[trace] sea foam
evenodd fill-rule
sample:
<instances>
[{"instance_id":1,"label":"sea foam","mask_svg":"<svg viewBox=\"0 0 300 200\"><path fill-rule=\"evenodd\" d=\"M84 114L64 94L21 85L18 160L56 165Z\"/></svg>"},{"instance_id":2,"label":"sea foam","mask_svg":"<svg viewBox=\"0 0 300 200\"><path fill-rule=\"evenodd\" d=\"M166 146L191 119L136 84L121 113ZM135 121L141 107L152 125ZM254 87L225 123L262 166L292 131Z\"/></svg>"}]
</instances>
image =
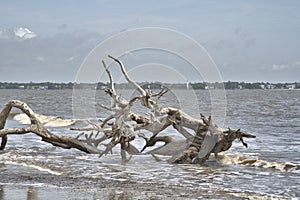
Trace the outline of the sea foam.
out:
<instances>
[{"instance_id":1,"label":"sea foam","mask_svg":"<svg viewBox=\"0 0 300 200\"><path fill-rule=\"evenodd\" d=\"M35 114L36 116L45 126L50 127L63 127L72 125L77 122L75 121L77 120L69 119L63 119L56 116L50 116L39 114ZM28 116L26 114L22 113L23 114L18 114L14 115L13 120L15 120L23 124L30 124L30 120Z\"/></svg>"}]
</instances>

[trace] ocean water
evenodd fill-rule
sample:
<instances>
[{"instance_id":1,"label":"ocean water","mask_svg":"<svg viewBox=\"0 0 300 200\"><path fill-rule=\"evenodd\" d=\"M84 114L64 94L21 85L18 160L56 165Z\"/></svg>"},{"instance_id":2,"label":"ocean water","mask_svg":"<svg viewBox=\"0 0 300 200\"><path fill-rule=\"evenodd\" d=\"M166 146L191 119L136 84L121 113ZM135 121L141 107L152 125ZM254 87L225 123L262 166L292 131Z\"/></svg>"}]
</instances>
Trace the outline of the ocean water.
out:
<instances>
[{"instance_id":1,"label":"ocean water","mask_svg":"<svg viewBox=\"0 0 300 200\"><path fill-rule=\"evenodd\" d=\"M226 113L223 127L239 128L255 135L256 139L246 139L249 148L244 147L240 142L236 141L230 150L220 155L220 162L212 158L204 166L194 165L178 165L170 164L166 161L169 157L156 155L160 161L156 161L151 155L134 155L127 164L121 164L118 147L110 154L100 158L96 155L91 155L72 149L62 149L40 141L39 137L31 133L23 135L10 135L6 149L0 153L0 199L148 199L199 199L203 198L218 199L296 199L300 198L299 186L300 176L300 90L227 90L226 95L226 101L219 105L226 106ZM52 132L75 137L78 133L68 130L72 127L81 127L85 119L105 118L110 113L98 107L96 103L110 104L110 99L101 91L96 91L94 98L90 98L92 91L82 90L80 96L76 95L76 100L72 104L73 90L54 91L46 90L0 90L0 104L2 108L9 99L18 99L24 101L33 109ZM199 117L200 112L207 116L211 114L211 94L207 91L196 91L179 90L172 91L161 99L161 105L178 107L194 117ZM14 109L14 113L7 123L7 127L20 127L27 123L26 118ZM162 133L170 135L176 140L182 138L173 128L169 128ZM122 96L127 97L135 95L135 91L121 90ZM144 144L143 139L137 138L134 145L140 149ZM140 113L146 112L139 105L132 109ZM80 116L73 114L73 109L82 109ZM88 109L89 104L93 106L95 113Z\"/></svg>"}]
</instances>

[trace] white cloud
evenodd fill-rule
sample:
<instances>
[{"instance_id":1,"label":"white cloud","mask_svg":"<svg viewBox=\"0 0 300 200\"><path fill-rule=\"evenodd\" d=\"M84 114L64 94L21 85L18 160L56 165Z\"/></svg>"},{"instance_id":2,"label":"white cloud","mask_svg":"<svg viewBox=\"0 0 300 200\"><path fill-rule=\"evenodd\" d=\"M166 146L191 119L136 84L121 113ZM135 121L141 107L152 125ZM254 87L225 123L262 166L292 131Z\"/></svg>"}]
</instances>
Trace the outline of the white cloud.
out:
<instances>
[{"instance_id":1,"label":"white cloud","mask_svg":"<svg viewBox=\"0 0 300 200\"><path fill-rule=\"evenodd\" d=\"M19 28L15 30L14 31L15 36L19 37L20 38L27 39L31 39L37 36L36 34L27 28L19 27L21 28Z\"/></svg>"},{"instance_id":2,"label":"white cloud","mask_svg":"<svg viewBox=\"0 0 300 200\"><path fill-rule=\"evenodd\" d=\"M23 40L13 37L9 37L2 39L3 33L0 36L0 80L5 81L37 81L41 80L62 81L72 81L76 75L77 69L80 65L86 55L93 49L95 45L102 41L103 36L97 33L79 30L78 31L66 32L59 33L53 36L37 37L33 40ZM14 73L22 70L26 70L29 74L24 78L21 73ZM14 29L10 29L9 35L14 36ZM10 68L6 70L5 66L10 66ZM41 69L38 74L37 76L37 69Z\"/></svg>"},{"instance_id":3,"label":"white cloud","mask_svg":"<svg viewBox=\"0 0 300 200\"><path fill-rule=\"evenodd\" d=\"M46 59L44 56L43 56L39 56L35 58L37 60L42 62L47 60Z\"/></svg>"},{"instance_id":4,"label":"white cloud","mask_svg":"<svg viewBox=\"0 0 300 200\"><path fill-rule=\"evenodd\" d=\"M274 64L272 67L273 70L282 70L286 69L290 67L289 65L279 64L281 65Z\"/></svg>"},{"instance_id":5,"label":"white cloud","mask_svg":"<svg viewBox=\"0 0 300 200\"><path fill-rule=\"evenodd\" d=\"M70 62L74 60L75 58L72 56L68 58L67 57L66 61Z\"/></svg>"},{"instance_id":6,"label":"white cloud","mask_svg":"<svg viewBox=\"0 0 300 200\"><path fill-rule=\"evenodd\" d=\"M285 64L273 64L272 66L272 70L281 71L279 70L284 70L290 68L294 68L298 66L300 66L300 61L294 61L296 62L292 62Z\"/></svg>"},{"instance_id":7,"label":"white cloud","mask_svg":"<svg viewBox=\"0 0 300 200\"><path fill-rule=\"evenodd\" d=\"M294 64L296 66L300 66L300 61L295 61Z\"/></svg>"}]
</instances>

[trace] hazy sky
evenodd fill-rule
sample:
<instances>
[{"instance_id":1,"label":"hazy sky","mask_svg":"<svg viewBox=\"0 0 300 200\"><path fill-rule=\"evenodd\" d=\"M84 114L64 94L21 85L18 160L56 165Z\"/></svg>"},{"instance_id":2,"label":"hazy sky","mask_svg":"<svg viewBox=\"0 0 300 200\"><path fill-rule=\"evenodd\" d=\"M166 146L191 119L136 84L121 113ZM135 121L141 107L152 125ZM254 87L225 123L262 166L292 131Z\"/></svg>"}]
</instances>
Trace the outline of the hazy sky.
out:
<instances>
[{"instance_id":1,"label":"hazy sky","mask_svg":"<svg viewBox=\"0 0 300 200\"><path fill-rule=\"evenodd\" d=\"M223 80L242 81L252 82L256 81L287 82L300 81L300 0L254 0L248 1L236 0L220 1L178 0L143 1L139 0L134 1L92 0L86 1L80 0L59 0L45 1L35 0L19 1L9 0L5 1L0 0L0 81L12 82L17 81L54 81L63 82L74 81L80 65L89 52L100 42L113 34L129 29L147 27L160 27L173 29L188 35L204 46L217 65L221 73ZM20 27L25 27L37 34L36 38L24 40L10 35ZM147 79L147 73L139 73Z\"/></svg>"}]
</instances>

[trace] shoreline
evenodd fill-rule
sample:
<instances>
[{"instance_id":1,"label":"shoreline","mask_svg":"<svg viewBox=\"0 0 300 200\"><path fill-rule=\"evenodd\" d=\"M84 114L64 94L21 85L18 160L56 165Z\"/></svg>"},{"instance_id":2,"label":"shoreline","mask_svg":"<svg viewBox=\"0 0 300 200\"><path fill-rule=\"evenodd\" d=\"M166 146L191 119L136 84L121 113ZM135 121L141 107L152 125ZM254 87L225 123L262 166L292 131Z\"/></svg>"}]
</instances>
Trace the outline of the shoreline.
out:
<instances>
[{"instance_id":1,"label":"shoreline","mask_svg":"<svg viewBox=\"0 0 300 200\"><path fill-rule=\"evenodd\" d=\"M0 174L0 199L6 200L19 199L25 199L25 196L28 200L47 199L127 199L199 199L248 199L249 197L258 198L288 199L288 197L256 193L244 191L231 191L216 188L209 184L206 189L199 190L194 188L187 187L183 187L179 185L171 185L155 182L140 182L125 180L116 180L95 178L62 176L47 174L37 174L36 176L28 175L4 176L4 174Z\"/></svg>"}]
</instances>

